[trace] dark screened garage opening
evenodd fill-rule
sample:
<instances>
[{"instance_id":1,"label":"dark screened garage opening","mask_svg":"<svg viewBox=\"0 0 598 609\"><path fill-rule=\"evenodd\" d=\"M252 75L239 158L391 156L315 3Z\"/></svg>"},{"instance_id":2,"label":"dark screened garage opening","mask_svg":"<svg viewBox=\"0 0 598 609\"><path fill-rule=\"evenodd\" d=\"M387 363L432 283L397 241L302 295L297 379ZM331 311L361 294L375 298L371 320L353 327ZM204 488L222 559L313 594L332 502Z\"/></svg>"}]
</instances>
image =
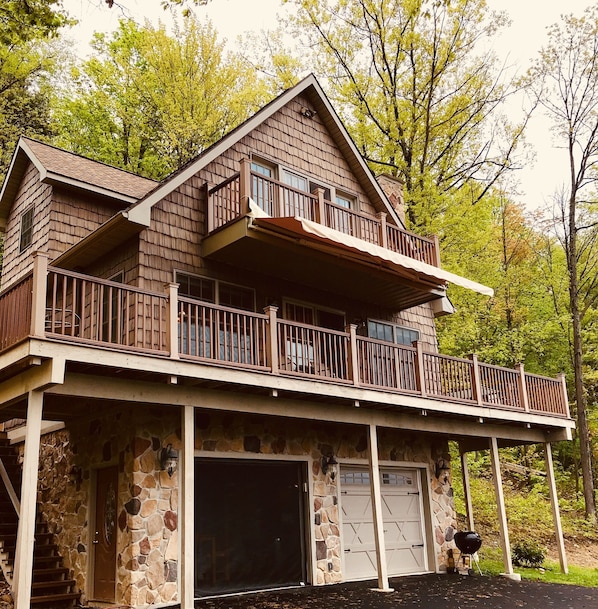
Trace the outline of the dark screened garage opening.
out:
<instances>
[{"instance_id":1,"label":"dark screened garage opening","mask_svg":"<svg viewBox=\"0 0 598 609\"><path fill-rule=\"evenodd\" d=\"M195 591L197 596L304 584L306 579L304 512L304 464L292 462L241 461L196 459L195 464L195 575Z\"/></svg>"}]
</instances>

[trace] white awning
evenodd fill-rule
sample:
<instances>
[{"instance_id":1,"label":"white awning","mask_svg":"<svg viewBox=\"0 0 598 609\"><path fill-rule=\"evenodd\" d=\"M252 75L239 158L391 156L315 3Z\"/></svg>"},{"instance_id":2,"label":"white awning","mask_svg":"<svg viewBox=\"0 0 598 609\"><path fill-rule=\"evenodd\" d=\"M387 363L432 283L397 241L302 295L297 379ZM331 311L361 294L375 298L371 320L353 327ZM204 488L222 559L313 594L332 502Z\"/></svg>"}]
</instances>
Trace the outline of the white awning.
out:
<instances>
[{"instance_id":1,"label":"white awning","mask_svg":"<svg viewBox=\"0 0 598 609\"><path fill-rule=\"evenodd\" d=\"M250 206L254 224L259 227L277 227L301 236L311 235L319 240L341 246L347 249L363 253L394 266L413 271L424 278L439 283L451 283L490 297L494 295L493 289L442 269L384 248L380 246L327 227L312 221L298 217L288 218L272 218L251 201Z\"/></svg>"}]
</instances>

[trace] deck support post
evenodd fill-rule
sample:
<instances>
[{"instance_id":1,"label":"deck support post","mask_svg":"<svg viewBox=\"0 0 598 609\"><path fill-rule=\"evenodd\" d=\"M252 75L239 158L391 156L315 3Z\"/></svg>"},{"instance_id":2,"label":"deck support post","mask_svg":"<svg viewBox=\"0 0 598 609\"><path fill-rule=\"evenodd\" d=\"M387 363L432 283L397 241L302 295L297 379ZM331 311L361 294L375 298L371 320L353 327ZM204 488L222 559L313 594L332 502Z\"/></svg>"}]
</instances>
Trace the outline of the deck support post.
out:
<instances>
[{"instance_id":1,"label":"deck support post","mask_svg":"<svg viewBox=\"0 0 598 609\"><path fill-rule=\"evenodd\" d=\"M368 455L370 479L370 489L376 551L378 582L378 591L389 592L394 591L389 586L384 534L381 491L378 452L377 429L375 424L368 425Z\"/></svg>"},{"instance_id":2,"label":"deck support post","mask_svg":"<svg viewBox=\"0 0 598 609\"><path fill-rule=\"evenodd\" d=\"M461 452L461 463L464 497L468 527L469 531L475 531L474 525L473 510L470 481L469 477L468 460L467 452Z\"/></svg>"},{"instance_id":3,"label":"deck support post","mask_svg":"<svg viewBox=\"0 0 598 609\"><path fill-rule=\"evenodd\" d=\"M194 500L195 496L194 481L194 453L195 437L194 406L185 404L182 408L182 448L179 460L179 521L180 549L179 586L178 593L181 609L190 609L194 608L195 557L194 534Z\"/></svg>"},{"instance_id":4,"label":"deck support post","mask_svg":"<svg viewBox=\"0 0 598 609\"><path fill-rule=\"evenodd\" d=\"M494 482L498 516L500 539L501 547L503 555L503 563L505 571L500 575L520 582L520 575L514 573L512 564L508 528L502 482L502 477L500 469L500 462L497 438L491 436L490 441L491 464Z\"/></svg>"},{"instance_id":5,"label":"deck support post","mask_svg":"<svg viewBox=\"0 0 598 609\"><path fill-rule=\"evenodd\" d=\"M30 609L35 531L37 511L37 494L40 440L44 393L37 391L30 391L28 395L27 414L22 475L20 515L18 526L15 559L15 569L13 583L14 609Z\"/></svg>"},{"instance_id":6,"label":"deck support post","mask_svg":"<svg viewBox=\"0 0 598 609\"><path fill-rule=\"evenodd\" d=\"M568 567L566 554L565 550L563 532L561 523L554 471L551 444L547 441L544 445L546 474L549 491L554 525L561 570L564 574L568 574Z\"/></svg>"}]
</instances>

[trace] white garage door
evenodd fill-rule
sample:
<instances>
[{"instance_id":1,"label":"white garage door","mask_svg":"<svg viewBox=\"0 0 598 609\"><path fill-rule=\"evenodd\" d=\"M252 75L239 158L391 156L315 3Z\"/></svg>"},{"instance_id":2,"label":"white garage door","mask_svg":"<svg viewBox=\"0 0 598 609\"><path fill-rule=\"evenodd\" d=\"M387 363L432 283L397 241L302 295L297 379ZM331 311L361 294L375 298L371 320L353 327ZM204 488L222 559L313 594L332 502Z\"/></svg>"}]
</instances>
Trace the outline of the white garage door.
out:
<instances>
[{"instance_id":1,"label":"white garage door","mask_svg":"<svg viewBox=\"0 0 598 609\"><path fill-rule=\"evenodd\" d=\"M384 534L389 577L427 571L427 564L422 516L419 476L416 470L384 468L380 469ZM369 470L341 466L340 481L342 520L342 540L344 555L344 571L346 580L370 579L377 577L374 529L370 493Z\"/></svg>"}]
</instances>

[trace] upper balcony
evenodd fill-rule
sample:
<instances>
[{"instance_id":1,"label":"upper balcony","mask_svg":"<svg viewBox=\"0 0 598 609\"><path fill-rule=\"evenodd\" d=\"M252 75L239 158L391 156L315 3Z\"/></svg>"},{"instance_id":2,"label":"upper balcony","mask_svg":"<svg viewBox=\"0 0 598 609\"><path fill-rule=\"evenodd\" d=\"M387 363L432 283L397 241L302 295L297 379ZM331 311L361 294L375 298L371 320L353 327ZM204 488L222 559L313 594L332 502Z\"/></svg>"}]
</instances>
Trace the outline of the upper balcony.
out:
<instances>
[{"instance_id":1,"label":"upper balcony","mask_svg":"<svg viewBox=\"0 0 598 609\"><path fill-rule=\"evenodd\" d=\"M358 395L357 390L368 389L386 407L399 403L390 394L425 399L432 409L446 414L499 412L502 422L526 420L519 415L535 415L545 419L548 426L571 427L564 377L553 379L524 372L521 366L511 369L480 363L475 356L459 358L424 351L421 344L403 346L359 335L355 325L348 326L344 332L280 319L275 306L267 307L264 313L255 313L216 305L180 296L175 285L169 285L164 293L156 293L48 266L46 256L37 256L34 271L17 284L0 293L0 354L29 338L71 345L79 345L122 353L136 353L148 357L147 370L156 370L155 358L180 361L229 370L243 370L260 376L259 385L267 386L267 377L318 381L323 398L333 394L324 387L340 387L349 399ZM198 369L194 374L196 379L202 377Z\"/></svg>"},{"instance_id":2,"label":"upper balcony","mask_svg":"<svg viewBox=\"0 0 598 609\"><path fill-rule=\"evenodd\" d=\"M208 188L207 215L207 235L202 242L202 256L276 278L293 280L309 289L324 289L342 297L378 305L383 303L393 310L401 310L444 297L447 280L472 286L478 285L440 269L438 240L417 235L388 222L384 212L373 215L345 207L326 199L324 188L319 188L313 193L303 191L251 170L249 159L242 159L239 171L220 184Z\"/></svg>"}]
</instances>

